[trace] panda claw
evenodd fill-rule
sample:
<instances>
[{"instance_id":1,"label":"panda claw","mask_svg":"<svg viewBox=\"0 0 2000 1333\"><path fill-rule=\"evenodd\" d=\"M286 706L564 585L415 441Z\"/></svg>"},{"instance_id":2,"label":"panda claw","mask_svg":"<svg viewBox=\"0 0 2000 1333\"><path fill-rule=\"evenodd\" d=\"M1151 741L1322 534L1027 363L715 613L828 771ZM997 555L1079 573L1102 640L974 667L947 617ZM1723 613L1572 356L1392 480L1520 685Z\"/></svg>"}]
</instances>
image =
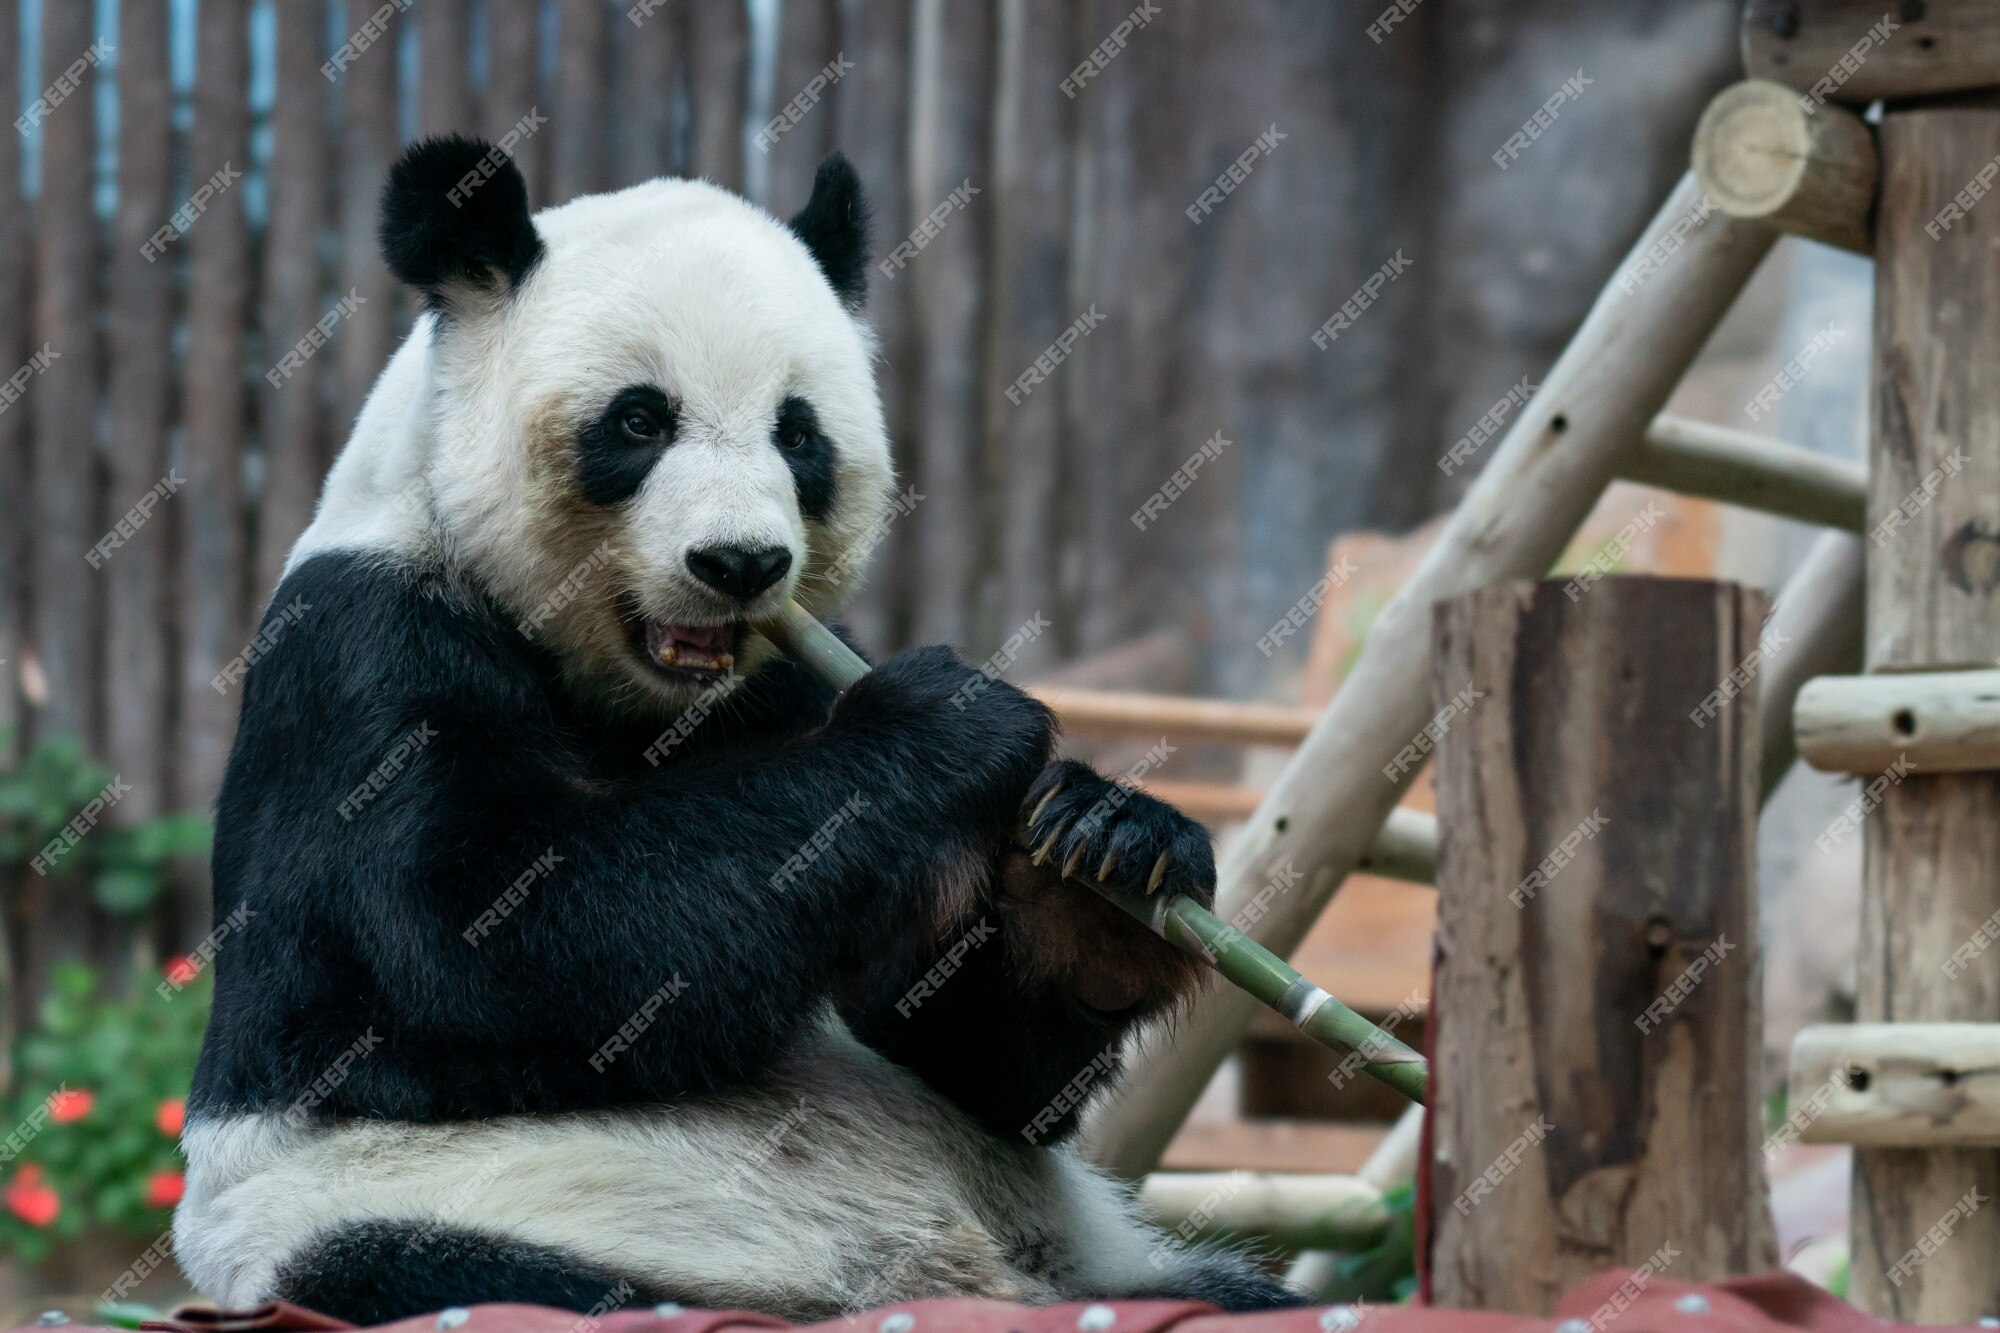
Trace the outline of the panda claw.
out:
<instances>
[{"instance_id":1,"label":"panda claw","mask_svg":"<svg viewBox=\"0 0 2000 1333\"><path fill-rule=\"evenodd\" d=\"M1098 883L1107 883L1107 878L1118 862L1118 852L1115 847L1107 854L1094 876Z\"/></svg>"},{"instance_id":2,"label":"panda claw","mask_svg":"<svg viewBox=\"0 0 2000 1333\"><path fill-rule=\"evenodd\" d=\"M1162 852L1156 861L1149 876L1145 891L1149 896L1156 891L1164 878L1171 862L1171 853Z\"/></svg>"},{"instance_id":3,"label":"panda claw","mask_svg":"<svg viewBox=\"0 0 2000 1333\"><path fill-rule=\"evenodd\" d=\"M1067 782L1059 781L1043 796L1029 816L1028 824L1031 829L1039 820L1043 812L1054 798L1063 790Z\"/></svg>"},{"instance_id":4,"label":"panda claw","mask_svg":"<svg viewBox=\"0 0 2000 1333\"><path fill-rule=\"evenodd\" d=\"M1062 872L1065 878L1075 874L1084 857L1087 850L1085 846L1079 845L1070 855L1064 864Z\"/></svg>"},{"instance_id":5,"label":"panda claw","mask_svg":"<svg viewBox=\"0 0 2000 1333\"><path fill-rule=\"evenodd\" d=\"M1031 863L1036 866L1041 866L1047 861L1054 845L1060 833L1052 833L1039 849L1034 852L1031 857Z\"/></svg>"}]
</instances>

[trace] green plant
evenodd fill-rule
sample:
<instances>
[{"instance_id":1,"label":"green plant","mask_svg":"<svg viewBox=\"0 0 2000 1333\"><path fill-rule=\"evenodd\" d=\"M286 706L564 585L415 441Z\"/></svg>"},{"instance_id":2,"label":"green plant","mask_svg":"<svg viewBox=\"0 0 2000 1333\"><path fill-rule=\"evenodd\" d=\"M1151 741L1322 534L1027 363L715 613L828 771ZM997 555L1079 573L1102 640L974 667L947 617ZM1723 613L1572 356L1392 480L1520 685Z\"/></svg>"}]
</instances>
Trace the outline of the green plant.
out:
<instances>
[{"instance_id":1,"label":"green plant","mask_svg":"<svg viewBox=\"0 0 2000 1333\"><path fill-rule=\"evenodd\" d=\"M209 822L199 815L167 815L120 826L97 823L127 789L113 770L89 760L76 740L58 737L40 741L17 765L0 767L0 867L86 877L94 900L107 911L130 914L148 906L168 883L170 865L178 858L206 855L213 839ZM0 728L0 754L11 752L10 733Z\"/></svg>"},{"instance_id":2,"label":"green plant","mask_svg":"<svg viewBox=\"0 0 2000 1333\"><path fill-rule=\"evenodd\" d=\"M21 1036L16 1047L17 1092L6 1105L7 1124L0 1131L0 1155L12 1155L0 1193L0 1249L32 1263L56 1240L77 1236L89 1225L154 1236L164 1229L183 1182L178 1145L184 1102L209 1008L211 989L208 973L194 974L192 962L180 957L167 966L181 988L160 991L156 974L142 969L122 996L105 994L93 969L78 963L57 966L33 1029Z\"/></svg>"}]
</instances>

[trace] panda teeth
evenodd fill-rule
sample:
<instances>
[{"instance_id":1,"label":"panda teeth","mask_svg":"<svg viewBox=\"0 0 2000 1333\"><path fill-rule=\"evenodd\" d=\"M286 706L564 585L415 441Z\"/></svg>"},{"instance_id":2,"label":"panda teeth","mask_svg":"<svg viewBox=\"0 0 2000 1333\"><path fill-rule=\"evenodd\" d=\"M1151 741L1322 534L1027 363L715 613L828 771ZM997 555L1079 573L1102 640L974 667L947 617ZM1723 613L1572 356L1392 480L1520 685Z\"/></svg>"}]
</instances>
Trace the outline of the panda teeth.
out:
<instances>
[{"instance_id":1,"label":"panda teeth","mask_svg":"<svg viewBox=\"0 0 2000 1333\"><path fill-rule=\"evenodd\" d=\"M663 666L672 667L678 665L679 648L674 644L670 642L660 648L657 657L658 662Z\"/></svg>"}]
</instances>

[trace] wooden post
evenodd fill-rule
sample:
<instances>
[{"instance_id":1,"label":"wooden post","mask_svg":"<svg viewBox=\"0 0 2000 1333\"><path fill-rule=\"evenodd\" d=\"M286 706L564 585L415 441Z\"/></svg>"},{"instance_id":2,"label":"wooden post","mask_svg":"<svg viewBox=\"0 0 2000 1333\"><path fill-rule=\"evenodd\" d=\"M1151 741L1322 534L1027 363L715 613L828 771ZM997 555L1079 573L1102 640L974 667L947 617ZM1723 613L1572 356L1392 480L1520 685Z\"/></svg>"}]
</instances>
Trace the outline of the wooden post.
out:
<instances>
[{"instance_id":1,"label":"wooden post","mask_svg":"<svg viewBox=\"0 0 2000 1333\"><path fill-rule=\"evenodd\" d=\"M1988 370L2000 356L2000 207L1963 205L1959 195L2000 153L2000 108L1969 107L1891 110L1881 125L1882 194L1878 210L1866 659L1870 671L1932 671L1993 666L2000 644L2000 381ZM1857 1017L1866 1023L2000 1020L2000 950L1987 949L1955 969L1945 966L2000 906L2000 773L1912 774L1887 785L1866 821ZM1869 1149L1855 1152L1851 1297L1865 1309L1908 1322L1964 1322L2000 1314L2000 1207L1981 1206L1962 1216L1968 1191L2000 1196L2000 1153L1990 1148ZM1927 1233L1948 1223L1951 1238L1934 1247Z\"/></svg>"},{"instance_id":2,"label":"wooden post","mask_svg":"<svg viewBox=\"0 0 2000 1333\"><path fill-rule=\"evenodd\" d=\"M1760 986L1753 868L1760 746L1754 673L1767 601L1762 592L1710 581L1614 577L1593 585L1508 582L1438 606L1433 677L1439 736L1440 938L1434 1009L1433 1169L1430 1194L1430 1282L1438 1304L1547 1315L1564 1289L1609 1265L1641 1265L1651 1258L1673 1279L1712 1279L1772 1266L1775 1248L1762 1171L1758 1089Z\"/></svg>"},{"instance_id":3,"label":"wooden post","mask_svg":"<svg viewBox=\"0 0 2000 1333\"><path fill-rule=\"evenodd\" d=\"M1691 155L1696 178L1725 213L1864 254L1871 251L1871 217L1879 164L1870 130L1857 114L1836 105L1813 105L1780 83L1750 79L1723 90L1708 104L1697 127Z\"/></svg>"}]
</instances>

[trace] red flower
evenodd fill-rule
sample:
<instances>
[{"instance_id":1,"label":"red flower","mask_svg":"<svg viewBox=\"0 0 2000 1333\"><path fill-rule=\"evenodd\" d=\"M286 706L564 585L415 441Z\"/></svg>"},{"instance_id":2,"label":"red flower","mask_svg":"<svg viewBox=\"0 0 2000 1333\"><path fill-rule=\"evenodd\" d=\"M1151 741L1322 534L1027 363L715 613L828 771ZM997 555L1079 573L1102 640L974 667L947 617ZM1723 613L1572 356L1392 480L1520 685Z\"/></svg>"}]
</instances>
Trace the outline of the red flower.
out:
<instances>
[{"instance_id":1,"label":"red flower","mask_svg":"<svg viewBox=\"0 0 2000 1333\"><path fill-rule=\"evenodd\" d=\"M94 1093L86 1089L71 1090L64 1088L52 1093L48 1099L47 1104L51 1119L60 1124L70 1124L85 1118L94 1106Z\"/></svg>"},{"instance_id":2,"label":"red flower","mask_svg":"<svg viewBox=\"0 0 2000 1333\"><path fill-rule=\"evenodd\" d=\"M184 1174L176 1170L164 1170L153 1173L148 1179L144 1200L149 1207L160 1208L171 1208L181 1200L184 1190Z\"/></svg>"},{"instance_id":3,"label":"red flower","mask_svg":"<svg viewBox=\"0 0 2000 1333\"><path fill-rule=\"evenodd\" d=\"M42 1183L42 1168L36 1165L22 1166L4 1192L4 1203L8 1210L32 1226L39 1228L48 1227L60 1212L60 1197L54 1189Z\"/></svg>"},{"instance_id":4,"label":"red flower","mask_svg":"<svg viewBox=\"0 0 2000 1333\"><path fill-rule=\"evenodd\" d=\"M184 954L174 956L167 961L163 969L166 978L177 986L184 986L190 983L199 975L200 965L189 955Z\"/></svg>"},{"instance_id":5,"label":"red flower","mask_svg":"<svg viewBox=\"0 0 2000 1333\"><path fill-rule=\"evenodd\" d=\"M175 1098L162 1101L156 1109L155 1123L162 1134L170 1138L178 1138L183 1130L185 1118L185 1105L182 1099Z\"/></svg>"}]
</instances>

